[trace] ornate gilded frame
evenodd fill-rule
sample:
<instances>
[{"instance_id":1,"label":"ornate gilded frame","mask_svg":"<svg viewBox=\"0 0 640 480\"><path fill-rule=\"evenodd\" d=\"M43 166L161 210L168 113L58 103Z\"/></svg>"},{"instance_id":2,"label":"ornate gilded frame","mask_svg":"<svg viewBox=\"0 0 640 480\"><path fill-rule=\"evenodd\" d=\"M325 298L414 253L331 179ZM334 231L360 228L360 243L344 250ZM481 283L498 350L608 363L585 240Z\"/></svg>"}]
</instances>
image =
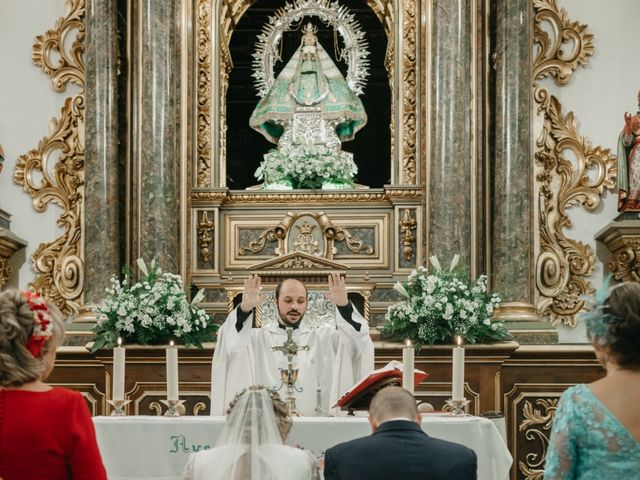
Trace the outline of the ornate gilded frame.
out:
<instances>
[{"instance_id":1,"label":"ornate gilded frame","mask_svg":"<svg viewBox=\"0 0 640 480\"><path fill-rule=\"evenodd\" d=\"M235 27L242 16L256 0L196 0L195 14L196 78L195 145L194 186L199 189L224 188L226 180L225 168L226 158L226 95L232 62L229 50L229 43ZM419 6L416 0L367 0L367 5L372 9L383 24L388 40L385 64L392 93L391 124L392 175L391 183L397 185L419 185L419 153L420 144L418 136L419 100L418 82L419 58L418 52ZM396 82L401 77L404 82Z\"/></svg>"},{"instance_id":2,"label":"ornate gilded frame","mask_svg":"<svg viewBox=\"0 0 640 480\"><path fill-rule=\"evenodd\" d=\"M83 233L84 137L84 102L85 68L83 59L85 0L65 0L66 16L58 19L54 28L37 37L33 49L33 61L51 78L54 91L65 92L69 83L74 83L81 88L81 92L66 99L59 119L53 119L50 123L50 132L40 140L38 146L20 157L15 169L14 180L30 194L34 208L40 212L45 211L52 202L62 209L56 224L63 229L63 233L51 242L41 244L31 257L37 277L31 286L60 308L63 313L69 315L77 314L81 305L84 286ZM76 39L68 41L74 34Z\"/></svg>"},{"instance_id":3,"label":"ornate gilded frame","mask_svg":"<svg viewBox=\"0 0 640 480\"><path fill-rule=\"evenodd\" d=\"M592 212L598 207L604 190L614 188L615 156L607 149L592 145L586 137L580 135L573 112L563 113L561 104L539 81L550 76L558 86L566 85L577 68L585 65L594 51L593 35L588 32L587 26L570 20L566 11L557 6L556 0L534 0L534 46L538 49L533 63L534 97L538 119L533 123L540 126L535 133L534 155L536 166L536 180L539 194L538 211L539 244L536 264L537 310L540 315L547 316L553 324L576 325L576 314L584 308L583 295L594 291L588 279L595 271L595 255L591 246L569 237L565 231L573 226L567 211L570 206L580 205ZM575 166L570 159L569 151L576 160ZM545 23L550 29L542 28Z\"/></svg>"}]
</instances>

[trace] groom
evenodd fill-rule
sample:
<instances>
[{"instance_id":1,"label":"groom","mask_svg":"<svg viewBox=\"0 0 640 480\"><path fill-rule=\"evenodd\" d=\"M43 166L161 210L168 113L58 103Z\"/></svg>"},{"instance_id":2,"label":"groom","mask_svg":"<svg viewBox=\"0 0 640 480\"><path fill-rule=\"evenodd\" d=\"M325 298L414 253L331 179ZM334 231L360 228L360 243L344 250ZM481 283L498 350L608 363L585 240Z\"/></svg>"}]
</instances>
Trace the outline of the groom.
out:
<instances>
[{"instance_id":1,"label":"groom","mask_svg":"<svg viewBox=\"0 0 640 480\"><path fill-rule=\"evenodd\" d=\"M462 445L430 437L421 429L422 417L417 411L415 399L408 390L398 387L386 387L379 391L372 400L369 412L369 420L373 432L371 436L357 439L337 445L327 450L325 454L324 480L397 480L476 480L477 459L474 451Z\"/></svg>"}]
</instances>

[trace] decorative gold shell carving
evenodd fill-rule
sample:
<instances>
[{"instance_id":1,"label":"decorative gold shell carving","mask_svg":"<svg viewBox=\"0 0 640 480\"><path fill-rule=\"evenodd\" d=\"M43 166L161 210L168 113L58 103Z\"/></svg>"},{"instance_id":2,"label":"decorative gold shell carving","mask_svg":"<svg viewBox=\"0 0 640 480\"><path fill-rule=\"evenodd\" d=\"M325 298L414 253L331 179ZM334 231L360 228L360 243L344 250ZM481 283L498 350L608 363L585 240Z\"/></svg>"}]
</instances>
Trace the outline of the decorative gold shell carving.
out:
<instances>
[{"instance_id":1,"label":"decorative gold shell carving","mask_svg":"<svg viewBox=\"0 0 640 480\"><path fill-rule=\"evenodd\" d=\"M550 431L557 406L558 399L537 399L535 404L542 408L537 410L529 400L525 402L523 408L523 414L524 420L518 425L518 431L523 432L527 440L540 443L540 453L530 453L525 456L525 461L518 461L518 467L526 480L542 480L544 471L544 463L549 442L549 438L546 432Z\"/></svg>"},{"instance_id":2,"label":"decorative gold shell carving","mask_svg":"<svg viewBox=\"0 0 640 480\"><path fill-rule=\"evenodd\" d=\"M551 322L575 326L576 315L583 307L581 296L592 291L591 283L586 278L593 273L595 266L595 257L591 246L565 236L564 230L573 226L566 211L569 206L581 205L591 212L599 205L603 190L614 188L615 168L615 158L608 149L591 146L590 142L578 133L573 112L563 115L561 104L542 87L534 85L534 98L538 106L537 113L543 117L542 129L536 141L534 158L539 169L536 178L539 183L539 212L540 250L536 263L536 285L540 295L537 304L539 314L548 315ZM534 41L539 49L534 65L535 81L552 75L558 85L564 85L578 65L584 65L593 52L592 35L586 32L586 26L568 20L566 12L558 9L555 0L534 0L534 7L536 12ZM549 23L557 38L551 39L541 26L542 21ZM565 55L562 48L569 39L573 42L572 53ZM570 161L569 157L575 157L575 162Z\"/></svg>"},{"instance_id":3,"label":"decorative gold shell carving","mask_svg":"<svg viewBox=\"0 0 640 480\"><path fill-rule=\"evenodd\" d=\"M17 164L14 179L32 196L34 209L44 211L52 201L64 210L56 223L65 230L62 235L52 242L41 244L32 257L37 276L33 287L68 315L77 313L84 286L83 263L81 252L82 187L84 183L84 92L66 100L59 120L52 120L49 134L40 141L38 147L21 156ZM65 17L58 20L55 28L37 37L33 50L33 59L52 79L54 89L62 92L70 81L84 87L85 72L82 57L84 49L84 0L66 0L67 13ZM75 31L76 37L72 43L67 40ZM70 44L70 50L65 49Z\"/></svg>"},{"instance_id":4,"label":"decorative gold shell carving","mask_svg":"<svg viewBox=\"0 0 640 480\"><path fill-rule=\"evenodd\" d=\"M211 255L210 247L212 240L212 234L214 227L214 223L209 218L207 211L203 211L202 215L197 227L199 251L201 257L204 262L208 262Z\"/></svg>"}]
</instances>

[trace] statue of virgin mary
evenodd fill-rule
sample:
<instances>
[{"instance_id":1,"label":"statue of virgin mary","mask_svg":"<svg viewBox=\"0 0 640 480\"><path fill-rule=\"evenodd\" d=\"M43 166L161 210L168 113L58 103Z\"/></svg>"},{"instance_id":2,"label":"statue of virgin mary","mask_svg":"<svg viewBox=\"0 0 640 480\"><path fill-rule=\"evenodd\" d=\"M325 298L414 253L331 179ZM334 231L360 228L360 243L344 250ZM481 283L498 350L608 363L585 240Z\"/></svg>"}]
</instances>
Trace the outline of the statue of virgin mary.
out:
<instances>
[{"instance_id":1,"label":"statue of virgin mary","mask_svg":"<svg viewBox=\"0 0 640 480\"><path fill-rule=\"evenodd\" d=\"M304 28L300 46L280 73L267 93L258 103L250 118L250 126L264 135L267 139L281 147L288 147L298 145L322 145L339 151L341 142L353 139L356 132L366 124L367 116L361 101L349 87L346 81L336 66L319 42L316 36L317 29L309 22Z\"/></svg>"}]
</instances>

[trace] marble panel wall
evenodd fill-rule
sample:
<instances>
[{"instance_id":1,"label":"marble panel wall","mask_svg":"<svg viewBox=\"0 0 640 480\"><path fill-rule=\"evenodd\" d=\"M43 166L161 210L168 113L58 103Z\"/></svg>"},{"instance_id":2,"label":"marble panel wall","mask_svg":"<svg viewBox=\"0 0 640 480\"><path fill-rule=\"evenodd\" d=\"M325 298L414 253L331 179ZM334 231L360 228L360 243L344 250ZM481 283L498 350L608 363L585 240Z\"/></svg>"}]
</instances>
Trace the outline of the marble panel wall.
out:
<instances>
[{"instance_id":1,"label":"marble panel wall","mask_svg":"<svg viewBox=\"0 0 640 480\"><path fill-rule=\"evenodd\" d=\"M428 172L428 256L436 254L445 265L456 254L460 254L462 263L469 266L471 262L471 222L472 142L473 128L472 107L472 42L472 0L434 0L432 4L430 59L431 79L430 86L430 154Z\"/></svg>"},{"instance_id":2,"label":"marble panel wall","mask_svg":"<svg viewBox=\"0 0 640 480\"><path fill-rule=\"evenodd\" d=\"M84 285L84 304L94 304L101 299L112 275L118 273L121 269L118 183L119 179L118 135L118 63L117 0L88 0L86 4L86 32L85 61L86 67L85 100L86 110L85 133L84 246L85 278Z\"/></svg>"}]
</instances>

